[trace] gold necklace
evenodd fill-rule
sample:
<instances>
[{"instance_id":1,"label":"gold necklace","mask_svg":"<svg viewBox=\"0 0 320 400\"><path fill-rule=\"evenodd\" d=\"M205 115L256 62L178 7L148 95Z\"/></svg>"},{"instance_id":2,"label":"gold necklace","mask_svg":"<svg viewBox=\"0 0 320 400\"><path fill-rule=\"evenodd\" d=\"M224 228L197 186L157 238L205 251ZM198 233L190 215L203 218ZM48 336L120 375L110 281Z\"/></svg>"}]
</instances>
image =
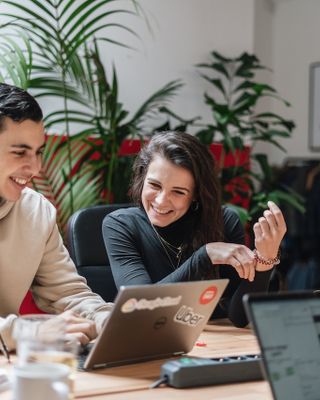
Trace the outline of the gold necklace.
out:
<instances>
[{"instance_id":1,"label":"gold necklace","mask_svg":"<svg viewBox=\"0 0 320 400\"><path fill-rule=\"evenodd\" d=\"M157 231L155 227L151 223L152 228L156 235L160 243L164 250L171 265L174 270L178 268L179 267L182 255L183 247L183 243L182 243L177 247L166 241ZM177 264L175 266L172 260L172 258L169 253L170 250L177 260Z\"/></svg>"}]
</instances>

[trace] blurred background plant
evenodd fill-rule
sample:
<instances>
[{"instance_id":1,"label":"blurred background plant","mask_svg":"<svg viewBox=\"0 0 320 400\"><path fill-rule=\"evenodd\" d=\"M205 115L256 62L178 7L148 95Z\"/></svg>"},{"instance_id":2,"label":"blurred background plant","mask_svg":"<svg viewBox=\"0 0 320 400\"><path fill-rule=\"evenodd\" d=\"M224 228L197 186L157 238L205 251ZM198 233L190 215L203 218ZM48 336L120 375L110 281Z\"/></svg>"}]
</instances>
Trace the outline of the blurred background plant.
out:
<instances>
[{"instance_id":1,"label":"blurred background plant","mask_svg":"<svg viewBox=\"0 0 320 400\"><path fill-rule=\"evenodd\" d=\"M281 98L273 87L267 84L259 82L256 78L257 71L267 69L254 54L249 54L245 52L234 58L228 58L213 50L211 54L211 62L198 64L198 67L209 72L200 75L215 88L214 95L204 94L205 103L212 109L213 123L208 124L197 133L198 138L204 143L212 143L217 138L223 147L223 154L232 153L237 161L240 156L241 152L245 151L246 146L250 146L248 161L242 165L238 163L229 167L223 166L223 156L221 158L220 171L222 186L224 188L223 197L226 202L237 196L248 200L248 217L253 219L267 207L267 201L272 200L278 204L289 204L303 212L303 199L289 187L279 187L266 153L256 153L255 148L256 143L263 142L277 147L285 152L285 148L279 143L279 138L289 138L295 125L293 121L284 118L273 112L258 112L261 100L268 98L274 98L287 106L291 106L287 101Z\"/></svg>"},{"instance_id":2,"label":"blurred background plant","mask_svg":"<svg viewBox=\"0 0 320 400\"><path fill-rule=\"evenodd\" d=\"M37 0L27 0L22 3L16 0L8 1L3 0L0 5L0 16L7 22L1 25L2 33L0 43L0 78L2 82L10 83L28 90L38 98L45 98L58 103L58 107L49 113L45 112L45 127L58 135L48 136L41 176L34 179L33 185L55 204L58 212L58 220L63 231L69 218L77 209L106 202L126 202L126 190L129 180L132 158L121 155L121 147L125 139L136 137L142 137L144 121L158 113L159 106L164 106L183 84L179 80L170 82L149 97L131 116L119 99L117 73L114 65L109 77L101 60L99 46L103 41L124 47L128 46L113 39L108 33L110 28L116 28L128 31L132 35L138 36L129 27L114 21L117 15L125 13L140 18L144 15L136 0L128 0L132 10L117 8L121 2L116 0L57 0L41 2ZM72 123L79 126L76 134L71 134Z\"/></svg>"}]
</instances>

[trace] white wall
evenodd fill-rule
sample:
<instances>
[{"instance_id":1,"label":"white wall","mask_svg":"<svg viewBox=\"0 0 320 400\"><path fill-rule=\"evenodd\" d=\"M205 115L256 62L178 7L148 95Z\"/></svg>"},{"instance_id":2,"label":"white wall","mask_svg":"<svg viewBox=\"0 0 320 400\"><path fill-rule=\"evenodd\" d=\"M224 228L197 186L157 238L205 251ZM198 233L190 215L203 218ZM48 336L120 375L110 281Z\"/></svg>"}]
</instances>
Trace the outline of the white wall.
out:
<instances>
[{"instance_id":1,"label":"white wall","mask_svg":"<svg viewBox=\"0 0 320 400\"><path fill-rule=\"evenodd\" d=\"M309 66L311 62L320 61L320 0L302 0L280 1L278 0L275 5L275 9L273 21L273 41L274 77L273 84L283 96L291 102L292 108L287 109L278 107L276 111L282 112L284 116L294 119L297 125L292 139L283 141L287 149L287 156L315 157L320 158L320 152L311 152L308 147L308 122L309 92ZM270 156L272 161L279 162L284 156L275 150Z\"/></svg>"},{"instance_id":2,"label":"white wall","mask_svg":"<svg viewBox=\"0 0 320 400\"><path fill-rule=\"evenodd\" d=\"M199 115L203 116L206 120L210 120L209 108L203 103L203 93L210 86L199 75L199 70L194 66L198 63L208 61L211 50L217 50L227 55L235 55L245 50L253 52L254 10L254 0L140 0L139 2L146 13L153 30L153 34L148 30L144 21L130 18L121 20L128 21L130 25L141 37L141 43L125 33L118 32L117 38L130 43L137 48L135 52L108 46L106 53L115 63L119 78L121 99L129 110L136 110L148 96L169 81L180 78L184 81L185 85L171 103L171 108L183 117L190 118Z\"/></svg>"},{"instance_id":3,"label":"white wall","mask_svg":"<svg viewBox=\"0 0 320 400\"><path fill-rule=\"evenodd\" d=\"M263 65L269 69L265 70L257 71L256 79L260 81L271 85L272 87L274 77L272 72L274 63L273 56L273 19L275 10L274 3L270 0L255 0L254 7L255 5L254 24L254 46L253 50ZM265 153L269 154L272 150L272 147L269 143L257 142L254 152ZM264 112L270 110L271 106L271 101L268 97L260 101L257 106L257 112Z\"/></svg>"}]
</instances>

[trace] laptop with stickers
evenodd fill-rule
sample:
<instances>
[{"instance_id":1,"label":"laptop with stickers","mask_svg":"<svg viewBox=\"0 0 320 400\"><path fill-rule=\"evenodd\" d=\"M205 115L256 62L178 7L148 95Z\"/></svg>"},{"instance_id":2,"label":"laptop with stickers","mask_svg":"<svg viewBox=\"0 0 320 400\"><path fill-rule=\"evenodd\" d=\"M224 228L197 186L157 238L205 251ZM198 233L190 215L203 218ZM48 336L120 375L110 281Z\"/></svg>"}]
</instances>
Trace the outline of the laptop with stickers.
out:
<instances>
[{"instance_id":1,"label":"laptop with stickers","mask_svg":"<svg viewBox=\"0 0 320 400\"><path fill-rule=\"evenodd\" d=\"M289 293L253 294L244 296L244 304L249 319L252 323L259 342L262 354L263 369L271 387L274 399L279 400L315 400L320 398L320 297L311 292L287 292Z\"/></svg>"},{"instance_id":2,"label":"laptop with stickers","mask_svg":"<svg viewBox=\"0 0 320 400\"><path fill-rule=\"evenodd\" d=\"M94 343L85 359L81 361L81 368L88 370L92 369L109 367L160 358L164 358L189 352L203 329L219 301L228 283L227 278L217 280L211 280L177 283L131 286L121 287L116 298L113 309L99 336Z\"/></svg>"}]
</instances>

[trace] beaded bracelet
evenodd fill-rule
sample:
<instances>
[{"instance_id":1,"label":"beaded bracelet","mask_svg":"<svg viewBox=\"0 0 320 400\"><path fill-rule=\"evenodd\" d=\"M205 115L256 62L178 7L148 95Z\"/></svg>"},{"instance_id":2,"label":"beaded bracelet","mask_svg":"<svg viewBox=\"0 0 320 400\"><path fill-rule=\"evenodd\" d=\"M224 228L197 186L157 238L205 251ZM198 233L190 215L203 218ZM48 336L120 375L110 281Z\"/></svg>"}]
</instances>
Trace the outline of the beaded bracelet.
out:
<instances>
[{"instance_id":1,"label":"beaded bracelet","mask_svg":"<svg viewBox=\"0 0 320 400\"><path fill-rule=\"evenodd\" d=\"M278 265L280 262L280 250L279 250L277 255L275 258L267 259L262 256L261 255L256 248L255 250L254 248L254 257L257 263L258 263L270 266L271 265Z\"/></svg>"}]
</instances>

